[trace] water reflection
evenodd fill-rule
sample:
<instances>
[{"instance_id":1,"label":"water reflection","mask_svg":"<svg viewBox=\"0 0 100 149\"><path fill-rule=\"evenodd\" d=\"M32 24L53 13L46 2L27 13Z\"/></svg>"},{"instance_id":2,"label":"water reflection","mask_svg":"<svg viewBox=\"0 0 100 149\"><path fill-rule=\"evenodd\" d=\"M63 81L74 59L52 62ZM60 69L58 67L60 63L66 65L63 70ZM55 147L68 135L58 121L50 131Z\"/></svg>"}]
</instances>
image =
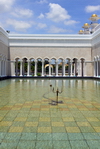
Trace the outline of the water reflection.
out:
<instances>
[{"instance_id":1,"label":"water reflection","mask_svg":"<svg viewBox=\"0 0 100 149\"><path fill-rule=\"evenodd\" d=\"M50 84L52 84L52 87L54 87L56 91L58 87L59 90L63 90L62 94L58 96L64 99L65 97L69 99L75 99L82 100L95 101L100 102L99 100L100 96L100 81L92 80L76 80L72 79L68 80L62 79L34 79L10 79L12 80L8 80L2 81L0 83L0 103L5 104L10 103L15 104L16 100L22 103L29 100L40 100L42 99L44 94L47 93L49 93L45 96L48 98L55 98L55 94L50 91Z\"/></svg>"}]
</instances>

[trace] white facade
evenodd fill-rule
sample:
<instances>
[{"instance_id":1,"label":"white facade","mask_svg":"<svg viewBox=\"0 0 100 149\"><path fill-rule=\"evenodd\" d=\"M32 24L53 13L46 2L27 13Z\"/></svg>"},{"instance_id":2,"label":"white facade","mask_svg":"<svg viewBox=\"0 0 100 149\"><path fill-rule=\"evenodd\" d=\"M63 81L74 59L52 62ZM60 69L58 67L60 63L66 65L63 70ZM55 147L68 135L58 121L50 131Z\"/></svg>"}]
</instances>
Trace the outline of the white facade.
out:
<instances>
[{"instance_id":1,"label":"white facade","mask_svg":"<svg viewBox=\"0 0 100 149\"><path fill-rule=\"evenodd\" d=\"M44 75L53 76L77 76L75 75L82 76L99 76L100 74L100 28L97 29L93 34L83 35L68 35L62 34L60 35L56 34L48 35L18 34L7 34L1 27L0 30L0 76L33 76L31 75L37 76L38 70L38 61L41 61L41 70L39 70L41 76L46 76ZM33 63L34 60L34 72L32 72L31 68ZM27 69L26 71L23 64L27 63ZM48 62L47 65L46 67L46 62ZM45 71L48 69L48 72Z\"/></svg>"}]
</instances>

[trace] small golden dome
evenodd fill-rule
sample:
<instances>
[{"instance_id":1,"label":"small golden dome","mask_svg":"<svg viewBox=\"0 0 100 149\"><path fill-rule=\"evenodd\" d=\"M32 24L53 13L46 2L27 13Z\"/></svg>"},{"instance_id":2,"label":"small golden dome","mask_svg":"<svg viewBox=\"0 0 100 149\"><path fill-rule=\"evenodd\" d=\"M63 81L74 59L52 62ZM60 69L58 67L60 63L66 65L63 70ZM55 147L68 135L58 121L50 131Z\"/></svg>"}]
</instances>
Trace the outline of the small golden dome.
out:
<instances>
[{"instance_id":1,"label":"small golden dome","mask_svg":"<svg viewBox=\"0 0 100 149\"><path fill-rule=\"evenodd\" d=\"M89 24L87 23L85 23L84 26L89 26Z\"/></svg>"},{"instance_id":2,"label":"small golden dome","mask_svg":"<svg viewBox=\"0 0 100 149\"><path fill-rule=\"evenodd\" d=\"M97 15L96 14L92 14L91 18L92 17L97 17Z\"/></svg>"},{"instance_id":3,"label":"small golden dome","mask_svg":"<svg viewBox=\"0 0 100 149\"><path fill-rule=\"evenodd\" d=\"M80 33L83 33L83 30L79 30Z\"/></svg>"}]
</instances>

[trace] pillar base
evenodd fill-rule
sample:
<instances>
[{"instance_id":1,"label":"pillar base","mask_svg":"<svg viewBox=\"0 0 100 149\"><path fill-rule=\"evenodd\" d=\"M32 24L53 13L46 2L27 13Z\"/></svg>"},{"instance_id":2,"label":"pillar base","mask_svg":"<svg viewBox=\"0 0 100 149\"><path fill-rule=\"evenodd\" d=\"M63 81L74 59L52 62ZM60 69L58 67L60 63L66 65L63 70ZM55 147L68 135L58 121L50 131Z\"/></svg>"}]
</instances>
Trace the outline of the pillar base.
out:
<instances>
[{"instance_id":1,"label":"pillar base","mask_svg":"<svg viewBox=\"0 0 100 149\"><path fill-rule=\"evenodd\" d=\"M29 76L31 75L26 75Z\"/></svg>"}]
</instances>

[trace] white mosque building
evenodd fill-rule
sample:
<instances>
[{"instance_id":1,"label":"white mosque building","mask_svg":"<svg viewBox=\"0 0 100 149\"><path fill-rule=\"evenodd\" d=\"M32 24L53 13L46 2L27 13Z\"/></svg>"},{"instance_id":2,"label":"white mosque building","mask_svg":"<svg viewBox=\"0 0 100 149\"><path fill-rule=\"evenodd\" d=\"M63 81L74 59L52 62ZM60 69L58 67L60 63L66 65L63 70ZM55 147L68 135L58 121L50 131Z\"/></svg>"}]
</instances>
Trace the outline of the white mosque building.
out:
<instances>
[{"instance_id":1,"label":"white mosque building","mask_svg":"<svg viewBox=\"0 0 100 149\"><path fill-rule=\"evenodd\" d=\"M78 34L69 34L71 35L65 34L13 34L7 33L4 29L0 27L0 77L24 77L22 76L29 77L34 76L36 77L40 75L41 77L48 76L52 76L59 77L57 76L68 77L75 77L73 76L82 77L99 77L100 75L100 24L98 24L98 20L100 19L96 14L94 14L89 18L91 22L90 24L86 23L83 26L83 30L80 30Z\"/></svg>"}]
</instances>

